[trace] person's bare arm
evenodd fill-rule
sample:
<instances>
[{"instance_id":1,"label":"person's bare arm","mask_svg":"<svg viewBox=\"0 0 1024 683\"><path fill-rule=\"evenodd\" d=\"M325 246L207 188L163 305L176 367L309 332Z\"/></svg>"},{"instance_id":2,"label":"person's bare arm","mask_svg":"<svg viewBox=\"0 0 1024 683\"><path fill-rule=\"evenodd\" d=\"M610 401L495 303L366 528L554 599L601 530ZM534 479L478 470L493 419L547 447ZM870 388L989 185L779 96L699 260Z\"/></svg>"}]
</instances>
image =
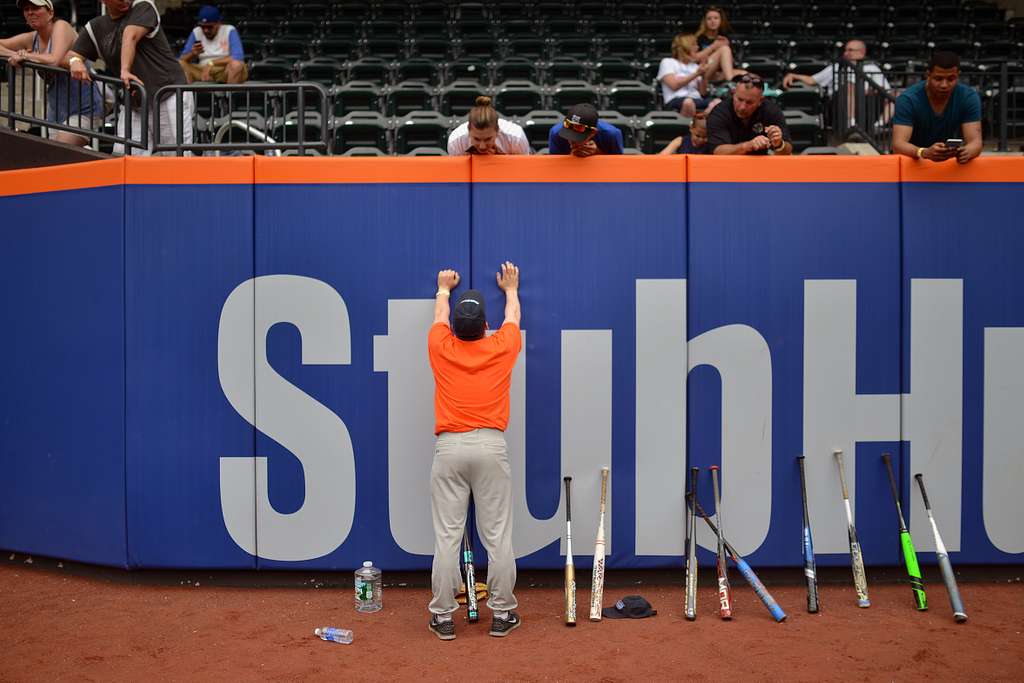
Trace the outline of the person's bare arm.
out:
<instances>
[{"instance_id":1,"label":"person's bare arm","mask_svg":"<svg viewBox=\"0 0 1024 683\"><path fill-rule=\"evenodd\" d=\"M449 320L450 308L450 296L451 292L458 284L460 280L460 276L455 270L447 269L439 272L437 278L437 291L435 297L434 323L441 323L450 324Z\"/></svg>"},{"instance_id":2,"label":"person's bare arm","mask_svg":"<svg viewBox=\"0 0 1024 683\"><path fill-rule=\"evenodd\" d=\"M19 51L26 51L31 50L34 32L27 32L3 39L0 39L0 57L10 57L18 55Z\"/></svg>"},{"instance_id":3,"label":"person's bare arm","mask_svg":"<svg viewBox=\"0 0 1024 683\"><path fill-rule=\"evenodd\" d=\"M501 271L496 274L497 285L506 293L505 318L503 323L513 323L519 327L521 316L521 309L518 296L519 276L519 268L507 260L501 267Z\"/></svg>"},{"instance_id":4,"label":"person's bare arm","mask_svg":"<svg viewBox=\"0 0 1024 683\"><path fill-rule=\"evenodd\" d=\"M663 149L659 153L659 155L671 155L676 153L678 149L682 146L683 140L682 136L677 136Z\"/></svg>"},{"instance_id":5,"label":"person's bare arm","mask_svg":"<svg viewBox=\"0 0 1024 683\"><path fill-rule=\"evenodd\" d=\"M786 89L790 88L794 82L800 82L809 86L813 86L817 84L812 76L799 74L791 72L785 75L783 81L783 88Z\"/></svg>"},{"instance_id":6,"label":"person's bare arm","mask_svg":"<svg viewBox=\"0 0 1024 683\"><path fill-rule=\"evenodd\" d=\"M146 36L148 29L142 26L136 25L129 25L123 30L120 72L120 77L126 87L130 87L132 82L144 85L141 80L131 71L135 58L138 42Z\"/></svg>"},{"instance_id":7,"label":"person's bare arm","mask_svg":"<svg viewBox=\"0 0 1024 683\"><path fill-rule=\"evenodd\" d=\"M702 63L694 73L686 75L672 74L667 74L661 78L661 81L673 90L678 90L695 80L700 78L707 70L707 66Z\"/></svg>"},{"instance_id":8,"label":"person's bare arm","mask_svg":"<svg viewBox=\"0 0 1024 683\"><path fill-rule=\"evenodd\" d=\"M925 159L938 162L954 157L955 151L947 148L943 142L937 142L926 148L919 148L910 142L910 138L913 132L912 126L894 124L892 150L894 154L901 154L916 159Z\"/></svg>"},{"instance_id":9,"label":"person's bare arm","mask_svg":"<svg viewBox=\"0 0 1024 683\"><path fill-rule=\"evenodd\" d=\"M52 50L48 53L31 52L27 54L25 58L33 62L57 66L66 65L65 59L68 51L77 37L71 25L64 21L59 21L55 23L51 39Z\"/></svg>"},{"instance_id":10,"label":"person's bare arm","mask_svg":"<svg viewBox=\"0 0 1024 683\"><path fill-rule=\"evenodd\" d=\"M956 153L958 162L962 164L966 163L980 155L983 148L982 132L980 120L975 122L965 123L961 125L964 143Z\"/></svg>"},{"instance_id":11,"label":"person's bare arm","mask_svg":"<svg viewBox=\"0 0 1024 683\"><path fill-rule=\"evenodd\" d=\"M714 155L740 155L747 154L751 152L769 148L769 141L767 137L763 135L759 135L751 140L735 144L721 144L716 147L714 151Z\"/></svg>"}]
</instances>

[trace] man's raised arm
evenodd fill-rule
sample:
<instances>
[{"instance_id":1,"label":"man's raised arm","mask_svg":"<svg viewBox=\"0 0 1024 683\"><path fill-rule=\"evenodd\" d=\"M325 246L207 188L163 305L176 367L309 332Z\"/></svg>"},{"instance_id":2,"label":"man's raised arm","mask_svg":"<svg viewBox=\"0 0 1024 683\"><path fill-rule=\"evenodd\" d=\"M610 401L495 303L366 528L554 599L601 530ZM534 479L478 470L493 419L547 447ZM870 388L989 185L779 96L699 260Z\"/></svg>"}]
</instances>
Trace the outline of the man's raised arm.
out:
<instances>
[{"instance_id":1,"label":"man's raised arm","mask_svg":"<svg viewBox=\"0 0 1024 683\"><path fill-rule=\"evenodd\" d=\"M437 284L438 288L435 297L434 324L439 323L449 324L450 304L450 298L451 290L457 286L460 280L459 274L453 270L448 269L439 271L437 278Z\"/></svg>"},{"instance_id":2,"label":"man's raised arm","mask_svg":"<svg viewBox=\"0 0 1024 683\"><path fill-rule=\"evenodd\" d=\"M505 323L513 323L518 327L520 323L521 313L518 295L519 277L519 268L507 260L501 267L501 272L496 274L497 285L506 293Z\"/></svg>"}]
</instances>

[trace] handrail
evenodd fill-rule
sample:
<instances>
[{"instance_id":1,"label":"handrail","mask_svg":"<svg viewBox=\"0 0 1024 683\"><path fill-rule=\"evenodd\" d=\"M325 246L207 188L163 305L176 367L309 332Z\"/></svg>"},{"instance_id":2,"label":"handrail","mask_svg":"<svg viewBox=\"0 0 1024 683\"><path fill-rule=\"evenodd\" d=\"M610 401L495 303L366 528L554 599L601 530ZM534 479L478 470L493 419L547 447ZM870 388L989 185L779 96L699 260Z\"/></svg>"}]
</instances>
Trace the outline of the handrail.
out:
<instances>
[{"instance_id":1,"label":"handrail","mask_svg":"<svg viewBox=\"0 0 1024 683\"><path fill-rule=\"evenodd\" d=\"M69 70L59 67L24 60L17 69L5 58L8 84L6 107L0 104L0 115L7 116L9 129L15 130L17 121L72 133L91 139L123 145L127 155L131 153L131 148L148 148L149 101L144 85L133 84L130 92L137 92L140 104L136 115L140 117L141 135L138 141L131 139L133 107L125 107L125 135L119 135L65 123L46 120L48 104L44 89L41 116L37 116L36 101L38 80L35 74L61 74L69 77L66 92L66 102L72 102L72 92L79 92L78 83L71 79ZM120 79L97 73L90 72L91 79L101 88L104 109L107 102L112 100L114 113L118 111L127 99L124 84ZM25 82L31 72L31 114L26 114L26 95L29 88ZM20 72L20 108L15 86L15 75ZM106 118L105 109L91 117L97 119Z\"/></svg>"},{"instance_id":2,"label":"handrail","mask_svg":"<svg viewBox=\"0 0 1024 683\"><path fill-rule=\"evenodd\" d=\"M220 145L225 134L232 128L239 128L248 134L256 137L269 144L276 144L274 139L262 131L250 125L247 121L239 119L231 119L220 127L214 137L214 145ZM271 156L281 156L281 151L277 149L275 150L268 150ZM215 156L220 156L220 148L213 151Z\"/></svg>"}]
</instances>

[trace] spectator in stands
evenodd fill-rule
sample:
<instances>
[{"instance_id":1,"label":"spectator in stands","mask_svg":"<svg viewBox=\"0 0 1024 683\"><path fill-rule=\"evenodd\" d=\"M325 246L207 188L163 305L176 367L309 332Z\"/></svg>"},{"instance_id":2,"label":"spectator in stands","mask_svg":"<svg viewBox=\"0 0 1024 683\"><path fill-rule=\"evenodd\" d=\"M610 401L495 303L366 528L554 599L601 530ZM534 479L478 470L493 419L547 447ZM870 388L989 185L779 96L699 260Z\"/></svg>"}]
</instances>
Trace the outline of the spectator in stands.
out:
<instances>
[{"instance_id":1,"label":"spectator in stands","mask_svg":"<svg viewBox=\"0 0 1024 683\"><path fill-rule=\"evenodd\" d=\"M727 34L731 32L731 28L724 10L716 6L710 6L705 11L695 37L699 48L697 55L697 61L707 67L705 75L708 81L722 80L731 81L738 74L746 73L746 71L734 68L734 56Z\"/></svg>"},{"instance_id":2,"label":"spectator in stands","mask_svg":"<svg viewBox=\"0 0 1024 683\"><path fill-rule=\"evenodd\" d=\"M760 77L749 73L740 77L731 98L724 101L708 115L708 146L711 153L718 155L766 154L770 151L779 155L792 155L792 146L784 115L775 103L765 99L763 94L764 84Z\"/></svg>"},{"instance_id":3,"label":"spectator in stands","mask_svg":"<svg viewBox=\"0 0 1024 683\"><path fill-rule=\"evenodd\" d=\"M104 59L108 70L117 71L126 88L143 84L150 99L149 107L159 107L159 124L155 127L150 125L148 142L141 140L141 108L137 90L133 92L130 139L149 144L147 149L131 151L143 155L152 154L154 143L176 143L178 115L175 106L175 98L168 93L157 103L154 96L162 86L188 83L180 65L174 57L162 28L159 14L153 0L102 0L107 13L90 20L68 53L68 63L73 79L84 81L92 81L84 59ZM192 142L193 93L185 92L182 96L182 141L188 145ZM125 136L126 111L122 105L118 118L117 134ZM114 152L121 153L121 145L115 145Z\"/></svg>"},{"instance_id":4,"label":"spectator in stands","mask_svg":"<svg viewBox=\"0 0 1024 683\"><path fill-rule=\"evenodd\" d=\"M707 115L703 112L698 112L693 118L687 135L678 137L672 140L659 154L663 155L680 154L708 154Z\"/></svg>"},{"instance_id":5,"label":"spectator in stands","mask_svg":"<svg viewBox=\"0 0 1024 683\"><path fill-rule=\"evenodd\" d=\"M531 150L528 139L521 127L517 124L499 117L490 97L481 96L476 98L474 107L470 109L467 121L461 124L450 133L447 144L448 154L452 156L471 154L530 154Z\"/></svg>"},{"instance_id":6,"label":"spectator in stands","mask_svg":"<svg viewBox=\"0 0 1024 683\"><path fill-rule=\"evenodd\" d=\"M578 157L587 157L597 154L623 155L623 139L621 131L614 126L598 118L597 110L590 103L583 103L572 106L563 122L553 126L549 133L549 154L566 155L571 154Z\"/></svg>"},{"instance_id":7,"label":"spectator in stands","mask_svg":"<svg viewBox=\"0 0 1024 683\"><path fill-rule=\"evenodd\" d=\"M696 112L706 109L711 101L707 97L707 82L703 77L708 69L707 63L699 64L696 57L698 51L696 38L691 35L679 34L672 41L672 57L661 59L657 79L661 84L664 103L666 108L681 112L684 116L693 117Z\"/></svg>"},{"instance_id":8,"label":"spectator in stands","mask_svg":"<svg viewBox=\"0 0 1024 683\"><path fill-rule=\"evenodd\" d=\"M196 81L227 83L244 83L248 78L248 71L244 59L244 49L237 29L232 25L222 23L221 15L217 7L205 4L199 10L197 20L199 25L192 30L182 50L179 60L189 83Z\"/></svg>"},{"instance_id":9,"label":"spectator in stands","mask_svg":"<svg viewBox=\"0 0 1024 683\"><path fill-rule=\"evenodd\" d=\"M77 35L73 27L66 21L56 18L51 0L18 0L17 5L31 30L6 39L0 39L0 57L6 57L12 66L17 67L26 61L60 67ZM98 89L91 84L71 84L69 74L39 71L46 84L45 120L85 129L98 129L102 123L103 102ZM84 147L90 142L87 137L47 127L46 136L55 141Z\"/></svg>"},{"instance_id":10,"label":"spectator in stands","mask_svg":"<svg viewBox=\"0 0 1024 683\"><path fill-rule=\"evenodd\" d=\"M980 155L983 146L981 126L981 104L979 94L969 87L958 83L960 59L953 52L935 51L931 57L925 79L904 91L897 100L893 120L893 152L914 158L939 162L955 157L960 164L966 163ZM962 140L962 144L948 146L945 142L952 139Z\"/></svg>"},{"instance_id":11,"label":"spectator in stands","mask_svg":"<svg viewBox=\"0 0 1024 683\"><path fill-rule=\"evenodd\" d=\"M848 62L852 64L863 62L862 69L866 76L880 88L884 90L889 90L890 86L879 66L873 62L864 62L867 55L866 45L862 40L852 39L845 44L841 62L834 63L827 66L813 75L803 75L792 72L785 74L783 81L783 88L788 89L796 82L801 82L810 86L818 85L826 94L830 94L835 85L837 75L843 66L842 62Z\"/></svg>"}]
</instances>

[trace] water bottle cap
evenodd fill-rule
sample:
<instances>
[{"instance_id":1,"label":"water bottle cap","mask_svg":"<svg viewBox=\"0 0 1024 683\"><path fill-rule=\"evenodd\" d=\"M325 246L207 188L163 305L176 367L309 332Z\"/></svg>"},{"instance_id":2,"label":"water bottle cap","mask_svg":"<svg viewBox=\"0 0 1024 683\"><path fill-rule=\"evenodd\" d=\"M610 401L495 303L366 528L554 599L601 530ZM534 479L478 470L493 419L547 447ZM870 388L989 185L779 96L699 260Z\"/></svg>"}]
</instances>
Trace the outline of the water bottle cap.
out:
<instances>
[{"instance_id":1,"label":"water bottle cap","mask_svg":"<svg viewBox=\"0 0 1024 683\"><path fill-rule=\"evenodd\" d=\"M320 636L322 632L321 629L322 628L316 628L314 629L314 633L316 636Z\"/></svg>"},{"instance_id":2,"label":"water bottle cap","mask_svg":"<svg viewBox=\"0 0 1024 683\"><path fill-rule=\"evenodd\" d=\"M364 561L363 566L368 568L373 566L372 561Z\"/></svg>"}]
</instances>

